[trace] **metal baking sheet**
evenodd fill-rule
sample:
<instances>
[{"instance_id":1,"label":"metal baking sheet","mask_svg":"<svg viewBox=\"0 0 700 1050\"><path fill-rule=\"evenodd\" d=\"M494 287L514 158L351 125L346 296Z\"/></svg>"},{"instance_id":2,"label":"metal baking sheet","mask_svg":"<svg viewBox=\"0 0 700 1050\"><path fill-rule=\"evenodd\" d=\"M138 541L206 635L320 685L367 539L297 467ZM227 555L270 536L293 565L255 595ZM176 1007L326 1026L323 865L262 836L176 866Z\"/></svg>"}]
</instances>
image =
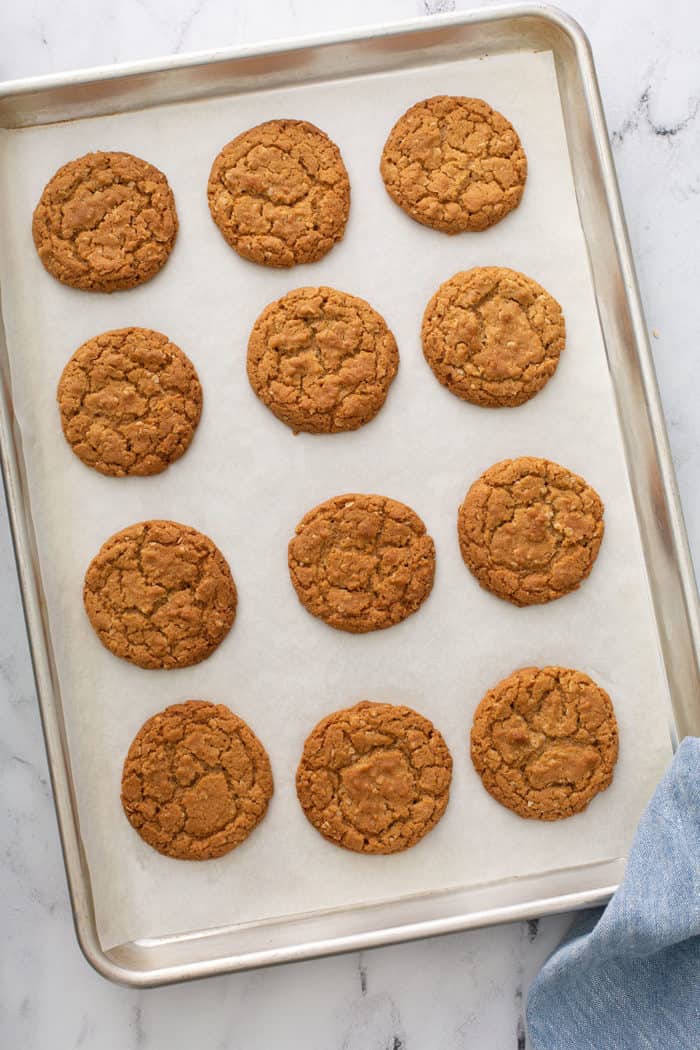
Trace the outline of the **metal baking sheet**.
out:
<instances>
[{"instance_id":1,"label":"metal baking sheet","mask_svg":"<svg viewBox=\"0 0 700 1050\"><path fill-rule=\"evenodd\" d=\"M173 111L153 107L223 96L215 102L180 108L191 120L202 114L202 109L261 114L258 119L280 114L274 110L275 98L286 99L294 92L307 101L304 114L324 126L345 147L331 109L313 109L320 97L346 99L349 91L358 97L375 83L371 78L380 73L385 98L396 98L399 83L408 91L404 103L440 91L458 93L460 71L467 77L468 68L459 64L489 54L492 64L507 68L509 55L545 52L537 62L554 57L580 218L590 262L604 344L600 341L598 367L606 361L613 381L603 400L612 419L616 407L610 393L614 392L673 711L672 737L681 736L697 725L698 712L693 706L697 673L697 602L586 42L580 32L561 16L537 8L442 19L435 23L386 29L372 36L357 33L342 40L334 39L252 52L199 57L178 62L151 63L110 72L12 86L0 92L0 118L6 128L33 127L47 144L64 141L77 143L54 164L47 162L46 177L63 160L84 151L76 144L85 143L85 148L131 148L158 163L159 158L153 154L160 136L172 129ZM623 861L614 851L577 854L572 847L570 865L560 860L546 873L536 864L509 874L522 876L513 880L504 871L487 871L480 880L470 872L467 886L459 885L459 878L439 878L430 863L427 839L422 877L410 879L411 860L406 864L408 882L380 874L371 892L350 890L352 882L362 878L357 861L336 850L334 857L321 860L333 868L329 879L336 893L318 898L317 907L301 897L283 910L285 918L275 918L274 890L270 888L268 908L230 915L222 911L228 925L212 929L212 913L207 913L200 928L184 932L156 921L132 929L129 941L116 944L105 925L105 911L119 907L119 897L106 897L103 881L97 876L84 759L76 746L76 695L64 695L62 707L61 682L65 685L66 634L45 613L52 608L51 587L66 586L66 579L49 578L47 558L59 557L66 538L59 535L48 539L43 524L35 531L48 480L39 493L31 491L36 452L34 434L22 417L20 388L13 389L11 361L3 361L7 413L3 419L3 462L68 873L79 938L90 961L107 976L133 984L150 984L386 942L591 903L604 898L618 880ZM471 239L465 263L457 263L453 248L438 273L434 266L418 288L411 288L402 303L385 291L386 302L378 301L372 283L360 287L343 282L343 256L335 249L336 269L322 265L296 272L266 276L270 291L257 303L260 308L269 300L300 283L325 282L365 295L385 313L399 336L403 375L409 375L402 398L420 395L421 386L411 387L412 368L403 366L415 347L416 306L409 301L413 297L426 299L437 283L461 267L482 261ZM169 315L165 284L161 283L161 303L151 293L158 287L155 282L128 297L89 297L84 324L88 327L74 341L127 320L101 323L119 301L119 317L134 303L141 320L176 336L166 319L156 323L152 316L160 309L162 317ZM214 696L200 670L186 685L175 676L162 675L156 689L150 675L143 687L149 697L142 718L132 711L125 720L125 743L143 718L171 700L191 694L228 702L259 728L253 713L219 690ZM172 512L175 468L164 477L165 486L152 485L150 511L127 514L134 501L124 496L127 507L121 512L122 493L111 497L99 490L106 503L115 500L114 514L126 514L124 519L114 518L114 528L138 517L170 515L199 525L218 538L216 521L231 491L223 488L209 502L212 506L211 522ZM465 767L462 742L457 738L458 726L465 728L479 695L497 677L485 658L473 682L465 683L463 709L452 712L450 741L458 766ZM317 479L317 488L307 484L306 495L298 499L298 514L337 489L329 489L305 439L295 439L293 465L305 476ZM453 484L463 490L476 472L501 455L517 454L525 449L513 448L513 434L518 434L516 423L499 444L495 434L486 436L482 458L468 456L463 473ZM440 556L448 548L451 521L445 527L425 514L420 485L396 491L406 480L397 476L390 494L407 500L423 513L437 539ZM115 129L151 125L153 149L103 141ZM403 681L400 696L388 689L383 698L407 701L432 716L442 727L449 716L421 701L421 688ZM289 796L294 741L281 766L277 769L275 747L262 735L273 756L280 792ZM543 657L547 646L537 644L537 635L547 633L546 619L533 620L528 654L516 659L517 664ZM589 464L561 455L545 442L526 450L558 458L580 470L595 484L593 461ZM598 592L601 604L586 604L593 592L582 588L577 621L585 628L586 617L605 616L605 597ZM501 256L489 261L507 262L543 277L523 262L512 247L507 260L503 259L504 245L508 245L507 222L498 228L501 239L497 244ZM205 381L205 395L209 383L196 351L198 327L195 309L187 338L176 339L192 354ZM80 488L83 468L77 462L67 465L65 476L52 471L53 484ZM451 807L454 828L442 822L444 848L460 824L458 777ZM331 691L336 701L316 709L318 718L332 707L359 699L354 693L342 695L342 679L336 680ZM12 301L13 288L6 283L5 321L11 336L19 305ZM94 643L76 623L70 642L79 641L78 666ZM316 841L309 829L301 837L306 860L317 861L315 847L330 849ZM211 249L221 253L221 267L235 283L236 270L210 230ZM637 575L629 585L645 585L643 563L634 561L636 537L632 536L630 561ZM106 732L106 722L84 709L84 722L92 733ZM80 125L79 118L128 113L122 124L113 120ZM520 612L498 608L493 615L509 634L512 626L509 617ZM340 488L388 488L386 485L361 485L362 470ZM381 687L382 652L377 652L372 695ZM295 730L300 739L315 720L304 711ZM562 396L560 375L540 398ZM308 642L316 647L324 628L312 622ZM238 128L256 121L236 117L235 130L221 132L222 143ZM354 188L363 179L354 177L352 150L345 151ZM397 115L394 108L380 124L379 138ZM236 886L236 867L217 873ZM83 126L103 137L94 142L86 141ZM339 451L341 478L351 459ZM279 808L276 834L289 822ZM181 216L186 218L186 208L173 179ZM369 446L354 446L354 456L371 454ZM264 410L252 405L255 426L268 424L255 414ZM507 98L500 104L520 127ZM224 658L224 650L208 661L209 670ZM246 691L240 666L236 676L237 689ZM227 551L239 576L235 545ZM282 525L282 533L292 531L295 515ZM433 235L409 224L416 237ZM668 640L673 635L673 663L668 658ZM613 532L624 527L624 519L613 520ZM421 260L428 254L427 241L421 241ZM138 690L141 678L130 678L131 689ZM448 413L461 405L444 402L444 410ZM542 281L556 293L556 279ZM521 432L530 436L537 432L526 425ZM90 498L90 485L80 491L84 498ZM579 597L566 600L575 619L573 604ZM202 875L189 875L191 888ZM224 346L215 346L215 356L226 352ZM169 499L167 513L156 509ZM48 299L63 289L46 290ZM255 876L255 854L248 879ZM627 658L635 660L635 649L628 649ZM148 850L138 861L149 864ZM172 164L162 164L172 179ZM639 667L649 657L638 653ZM249 882L243 881L237 892L246 891ZM257 94L264 76L265 94ZM463 492L446 502L450 508ZM221 142L212 142L212 157ZM30 464L28 486L24 466ZM65 128L50 126L67 120ZM569 347L576 354L576 338ZM214 371L209 381L219 383ZM565 301L567 319L572 312ZM472 642L476 651L481 648L478 641ZM504 662L502 673L512 669ZM418 630L419 618L415 617L414 630ZM359 681L347 688L361 688ZM375 143L368 152L378 153Z\"/></svg>"}]
</instances>

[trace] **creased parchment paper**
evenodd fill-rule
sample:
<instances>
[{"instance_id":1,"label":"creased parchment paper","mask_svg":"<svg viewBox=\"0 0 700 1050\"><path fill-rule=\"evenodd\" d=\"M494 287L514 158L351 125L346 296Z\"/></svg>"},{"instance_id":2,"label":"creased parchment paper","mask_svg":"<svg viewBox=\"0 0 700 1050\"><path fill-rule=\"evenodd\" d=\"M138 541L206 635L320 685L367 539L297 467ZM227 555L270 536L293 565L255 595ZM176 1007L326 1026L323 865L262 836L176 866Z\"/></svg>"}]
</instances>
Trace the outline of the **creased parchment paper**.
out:
<instances>
[{"instance_id":1,"label":"creased parchment paper","mask_svg":"<svg viewBox=\"0 0 700 1050\"><path fill-rule=\"evenodd\" d=\"M3 133L2 146L2 291L17 416L20 422L80 813L103 948L134 939L398 897L623 857L635 825L671 751L665 713L666 695L640 544L570 170L552 57L522 53ZM304 738L322 715L365 698L406 703L432 718L445 736L455 761L451 800L443 821L415 849L389 858L355 855L326 843L306 821L295 798L294 777ZM122 759L143 720L166 705L191 697L226 703L252 726L270 753L277 788L267 818L246 843L218 862L188 863L163 858L141 841L122 815L119 796ZM467 755L472 712L485 690L519 666L549 662L583 669L611 693L620 725L620 756L613 785L580 816L550 824L522 820L497 804L483 789ZM145 671L116 658L102 648L82 609L84 570L107 536L130 523L156 517L186 522L212 536L231 564L239 590L239 613L232 633L205 663L182 671ZM402 362L387 403L374 422L349 435L294 437L253 395L244 372L248 332L263 306L293 287L324 283L364 297L385 316L398 341ZM166 332L193 359L204 387L204 413L194 443L183 459L156 478L108 479L88 469L72 454L61 434L54 392L64 364L77 345L101 331L130 324ZM461 561L456 536L456 510L474 477L496 460L522 454L549 457L584 475L606 504L606 535L592 576L576 594L545 606L519 610L481 590ZM341 148L352 183L351 216L343 242L318 264L277 272L244 262L227 246L207 212L206 186L211 161L224 143L249 126L274 117L307 118L324 129ZM44 273L31 241L31 215L44 185L61 163L93 149L130 151L161 167L173 185L181 226L174 253L159 277L138 289L109 296L69 290ZM304 511L333 495L351 491L382 493L408 503L422 516L437 545L435 591L418 613L392 629L358 637L334 631L300 608L287 574L286 545ZM460 269L481 265L507 265L531 275L560 300L566 317L568 343L553 381L528 404L513 410L485 410L463 403L438 385L422 357L419 334L423 308L439 284ZM389 128L409 104L436 93L482 96L514 122L529 158L530 174L521 208L488 232L448 237L411 222L388 198L378 173L379 156Z\"/></svg>"}]
</instances>

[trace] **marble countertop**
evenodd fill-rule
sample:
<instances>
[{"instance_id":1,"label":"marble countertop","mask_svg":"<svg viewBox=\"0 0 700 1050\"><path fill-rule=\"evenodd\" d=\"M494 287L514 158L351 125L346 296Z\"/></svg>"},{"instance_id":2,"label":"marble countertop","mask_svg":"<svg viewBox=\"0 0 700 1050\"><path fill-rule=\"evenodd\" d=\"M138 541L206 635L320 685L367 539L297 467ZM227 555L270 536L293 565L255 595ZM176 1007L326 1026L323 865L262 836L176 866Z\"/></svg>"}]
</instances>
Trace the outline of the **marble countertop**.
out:
<instances>
[{"instance_id":1,"label":"marble countertop","mask_svg":"<svg viewBox=\"0 0 700 1050\"><path fill-rule=\"evenodd\" d=\"M4 503L0 509L0 701L3 726L0 743L0 916L6 944L0 960L0 1044L24 1049L161 1050L192 1045L223 1050L411 1050L525 1050L524 1002L530 980L571 922L566 915L340 957L142 992L112 986L92 971L81 955L73 933ZM700 329L700 257L696 251L700 224L700 11L687 0L667 0L660 15L657 0L638 0L631 20L621 4L600 4L595 0L563 0L561 6L581 22L593 44L691 544L700 565L700 419L695 400L696 353L693 340ZM34 2L0 6L0 80L146 57L401 19L476 6L449 0L266 0L120 0Z\"/></svg>"}]
</instances>

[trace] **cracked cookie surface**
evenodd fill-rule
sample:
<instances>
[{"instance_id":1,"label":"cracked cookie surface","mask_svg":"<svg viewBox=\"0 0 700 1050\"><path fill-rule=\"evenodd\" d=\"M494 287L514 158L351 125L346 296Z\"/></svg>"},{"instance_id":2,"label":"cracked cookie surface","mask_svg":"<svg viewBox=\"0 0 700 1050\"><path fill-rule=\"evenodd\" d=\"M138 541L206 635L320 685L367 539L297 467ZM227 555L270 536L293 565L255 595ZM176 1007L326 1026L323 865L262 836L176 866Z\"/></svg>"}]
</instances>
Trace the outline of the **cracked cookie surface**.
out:
<instances>
[{"instance_id":1,"label":"cracked cookie surface","mask_svg":"<svg viewBox=\"0 0 700 1050\"><path fill-rule=\"evenodd\" d=\"M618 728L610 696L583 672L555 666L517 670L488 692L477 707L471 732L471 755L474 766L488 792L499 802L522 817L551 821L568 817L586 808L591 799L610 785L618 753Z\"/></svg>"},{"instance_id":2,"label":"cracked cookie surface","mask_svg":"<svg viewBox=\"0 0 700 1050\"><path fill-rule=\"evenodd\" d=\"M553 462L535 457L522 457L494 464L470 488L458 513L458 536L463 560L482 586L498 596L518 606L544 603L557 599L577 588L590 573L598 553L604 532L603 505L597 493L580 476Z\"/></svg>"},{"instance_id":3,"label":"cracked cookie surface","mask_svg":"<svg viewBox=\"0 0 700 1050\"><path fill-rule=\"evenodd\" d=\"M483 230L500 221L521 202L527 174L527 160L518 135L508 120L482 100L457 96L436 96L416 103L403 114L391 130L383 150L380 169L387 190L396 203L416 221L449 234Z\"/></svg>"},{"instance_id":4,"label":"cracked cookie surface","mask_svg":"<svg viewBox=\"0 0 700 1050\"><path fill-rule=\"evenodd\" d=\"M322 720L306 740L296 779L297 795L308 821L328 840L347 849L368 854L392 854L412 847L438 823L447 806L452 772L452 758L443 737L430 721L409 707L364 701L353 707L335 712Z\"/></svg>"},{"instance_id":5,"label":"cracked cookie surface","mask_svg":"<svg viewBox=\"0 0 700 1050\"><path fill-rule=\"evenodd\" d=\"M122 805L128 820L144 841L159 852L175 859L206 860L222 856L242 843L263 819L273 792L273 782L269 759L261 743L245 722L225 706L204 701L191 700L170 706L149 719L135 736L124 763L121 792Z\"/></svg>"},{"instance_id":6,"label":"cracked cookie surface","mask_svg":"<svg viewBox=\"0 0 700 1050\"><path fill-rule=\"evenodd\" d=\"M49 273L63 283L82 290L105 292L129 289L151 279L164 265L172 250L178 227L174 198L165 175L146 161L124 152L94 152L72 161L60 168L46 186L33 215L33 238L40 259Z\"/></svg>"},{"instance_id":7,"label":"cracked cookie surface","mask_svg":"<svg viewBox=\"0 0 700 1050\"><path fill-rule=\"evenodd\" d=\"M213 162L208 185L208 199L212 218L231 247L247 260L271 267L286 267L319 260L342 238L349 213L350 187L347 172L338 148L323 131L306 121L283 119L269 121L243 132L224 147Z\"/></svg>"},{"instance_id":8,"label":"cracked cookie surface","mask_svg":"<svg viewBox=\"0 0 700 1050\"><path fill-rule=\"evenodd\" d=\"M235 619L237 600L236 588L227 562L211 539L191 527L170 521L152 520L132 525L109 538L92 561L86 573L83 593L86 612L101 642L114 654L147 669L169 669L193 665L208 657L228 633Z\"/></svg>"},{"instance_id":9,"label":"cracked cookie surface","mask_svg":"<svg viewBox=\"0 0 700 1050\"><path fill-rule=\"evenodd\" d=\"M435 548L423 522L409 506L380 495L347 494L330 499L308 512L298 525L288 547L288 562L291 579L300 601L311 614L322 619L332 627L354 633L362 633L387 628L400 622L417 610L431 592L435 570Z\"/></svg>"},{"instance_id":10,"label":"cracked cookie surface","mask_svg":"<svg viewBox=\"0 0 700 1050\"><path fill-rule=\"evenodd\" d=\"M87 465L106 475L114 476L158 474L181 456L189 447L201 414L202 390L194 367L188 357L163 334L152 330L132 327L103 333L89 340L77 349L65 367L58 385L57 397L64 435L76 455Z\"/></svg>"},{"instance_id":11,"label":"cracked cookie surface","mask_svg":"<svg viewBox=\"0 0 700 1050\"><path fill-rule=\"evenodd\" d=\"M516 271L499 267L479 267L457 274L441 285L426 307L421 332L424 355L437 379L453 393L464 400L486 407L515 407L532 398L546 383L555 371L565 343L565 322L560 306L548 292L532 279Z\"/></svg>"},{"instance_id":12,"label":"cracked cookie surface","mask_svg":"<svg viewBox=\"0 0 700 1050\"><path fill-rule=\"evenodd\" d=\"M398 368L399 358L396 342L384 319L365 300L328 287L295 289L267 307L254 324L248 344L247 369L251 385L256 394L280 420L297 432L326 433L354 430L371 420L382 407Z\"/></svg>"}]
</instances>

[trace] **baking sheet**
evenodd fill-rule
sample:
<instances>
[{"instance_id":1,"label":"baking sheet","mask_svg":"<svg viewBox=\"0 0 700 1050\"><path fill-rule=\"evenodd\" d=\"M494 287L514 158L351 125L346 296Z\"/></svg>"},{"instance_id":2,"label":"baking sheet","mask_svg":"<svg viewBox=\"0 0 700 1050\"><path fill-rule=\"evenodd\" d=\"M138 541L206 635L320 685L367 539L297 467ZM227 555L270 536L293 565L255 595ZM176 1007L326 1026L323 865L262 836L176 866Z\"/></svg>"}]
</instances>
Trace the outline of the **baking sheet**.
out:
<instances>
[{"instance_id":1,"label":"baking sheet","mask_svg":"<svg viewBox=\"0 0 700 1050\"><path fill-rule=\"evenodd\" d=\"M88 863L102 948L134 939L372 902L623 857L640 814L670 754L666 694L641 550L571 176L552 56L521 53L2 133L0 274L16 415L19 421ZM363 857L330 846L307 823L295 799L294 774L304 738L320 716L364 698L407 703L434 719L456 760L451 801L442 823L412 851L391 857ZM188 865L159 856L138 838L123 817L119 800L120 764L141 722L166 705L189 697L225 702L250 723L270 753L277 790L264 823L244 845L219 861ZM486 689L519 665L565 664L589 672L613 697L620 726L620 756L613 786L579 816L553 824L522 821L487 796L468 760L468 732L474 708ZM164 516L196 526L216 541L232 566L241 599L235 627L220 648L203 665L175 672L147 672L112 657L99 643L82 611L82 579L88 562L108 535L129 523ZM402 364L385 406L374 422L351 435L294 436L254 398L244 371L248 330L263 306L295 286L324 283L364 296L386 317L398 340ZM106 479L84 468L62 439L54 391L64 363L80 343L103 329L141 324L164 331L190 355L198 370L206 396L203 417L192 447L183 459L157 478ZM583 474L606 501L606 535L592 576L578 593L546 606L518 610L482 591L462 564L456 539L456 509L471 481L495 460L523 454L548 456ZM241 260L225 243L209 217L205 191L209 167L220 146L248 126L280 115L308 119L325 129L341 148L352 182L351 216L343 242L317 265L270 272ZM91 149L122 149L144 157L166 172L175 194L181 227L174 253L160 276L144 287L106 297L64 288L45 274L31 243L31 213L45 183L60 164ZM333 631L301 610L288 578L285 546L300 516L317 502L346 491L381 492L414 506L437 542L435 590L418 614L388 631L356 637ZM532 275L560 300L567 320L567 346L554 379L533 401L515 410L491 411L464 404L439 386L422 358L419 333L423 307L441 281L473 265L507 265ZM381 184L377 163L388 130L407 105L436 92L482 96L513 120L529 157L530 173L522 205L511 217L485 233L449 238L415 224L392 203Z\"/></svg>"}]
</instances>

